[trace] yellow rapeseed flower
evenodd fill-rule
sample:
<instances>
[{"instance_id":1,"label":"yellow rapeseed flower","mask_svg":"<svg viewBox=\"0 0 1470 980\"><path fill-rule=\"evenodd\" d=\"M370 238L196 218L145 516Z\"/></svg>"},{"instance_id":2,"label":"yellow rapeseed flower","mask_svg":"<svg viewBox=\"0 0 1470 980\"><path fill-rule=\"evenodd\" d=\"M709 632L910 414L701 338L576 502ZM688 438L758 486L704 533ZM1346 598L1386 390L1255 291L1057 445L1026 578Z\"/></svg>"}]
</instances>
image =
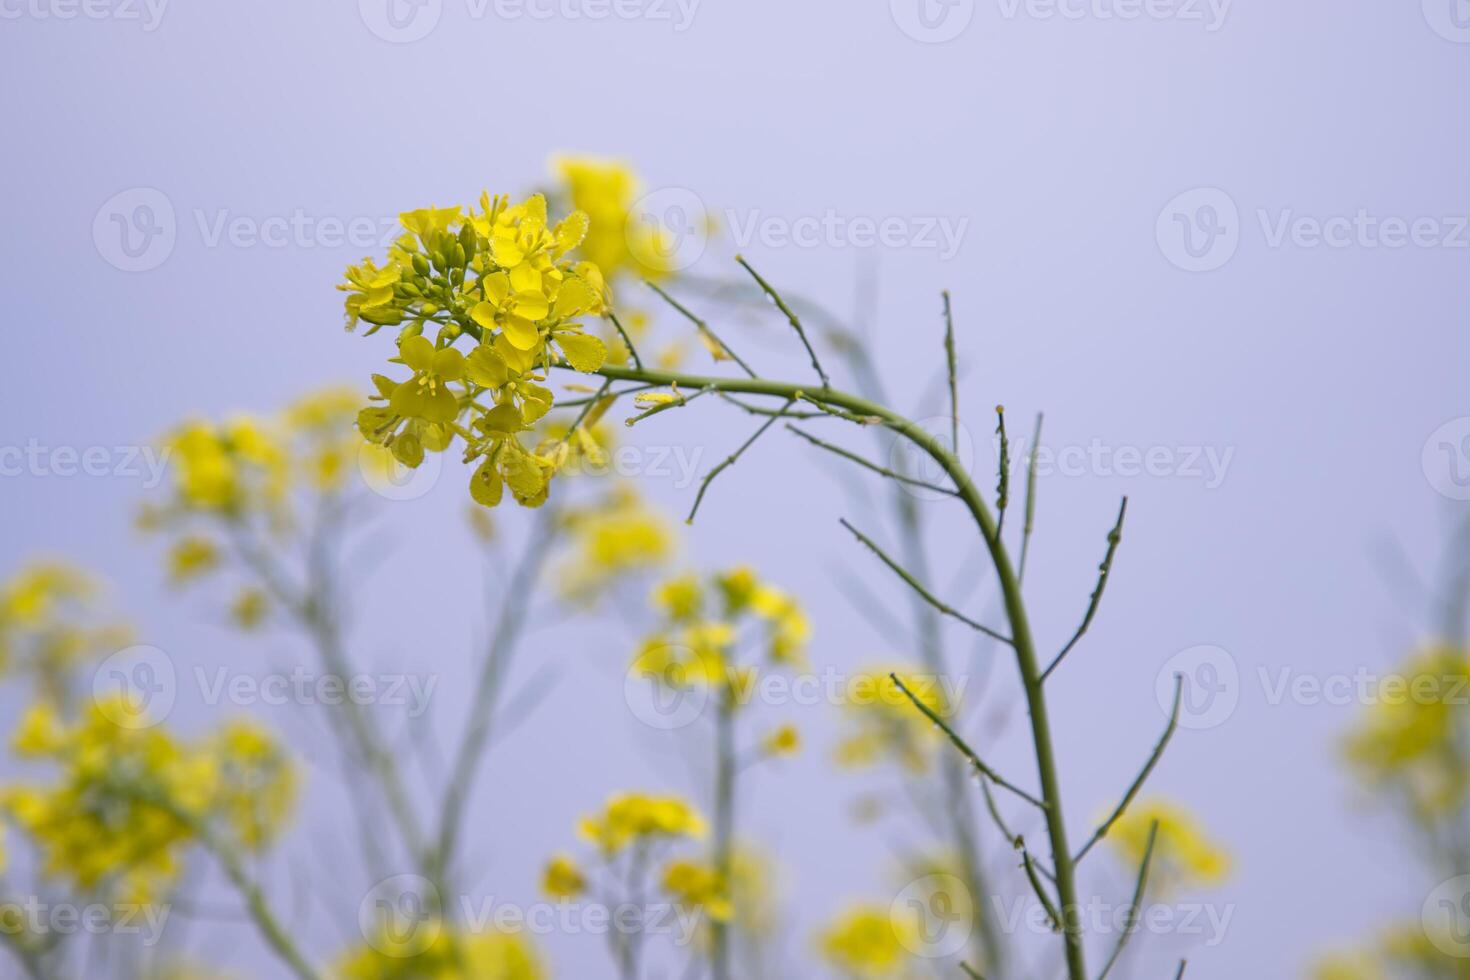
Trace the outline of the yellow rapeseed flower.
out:
<instances>
[{"instance_id":1,"label":"yellow rapeseed flower","mask_svg":"<svg viewBox=\"0 0 1470 980\"><path fill-rule=\"evenodd\" d=\"M1160 799L1134 801L1112 826L1106 838L1127 863L1135 866L1143 859L1151 826L1157 821L1158 829L1150 869L1150 883L1164 890L1185 886L1217 884L1228 875L1231 859L1224 849L1209 839L1196 818L1185 807Z\"/></svg>"}]
</instances>

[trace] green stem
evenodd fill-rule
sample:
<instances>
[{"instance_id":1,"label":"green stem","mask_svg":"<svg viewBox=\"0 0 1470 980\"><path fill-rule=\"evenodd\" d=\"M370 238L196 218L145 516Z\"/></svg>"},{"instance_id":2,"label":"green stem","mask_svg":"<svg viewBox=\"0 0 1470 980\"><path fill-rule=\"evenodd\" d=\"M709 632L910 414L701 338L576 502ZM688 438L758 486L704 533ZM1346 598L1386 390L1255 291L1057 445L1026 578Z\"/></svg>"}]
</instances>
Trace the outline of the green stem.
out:
<instances>
[{"instance_id":1,"label":"green stem","mask_svg":"<svg viewBox=\"0 0 1470 980\"><path fill-rule=\"evenodd\" d=\"M892 410L855 395L826 387L813 391L808 386L756 378L709 377L674 372L607 366L598 373L614 380L648 382L786 399L802 398L824 406L875 419L902 435L936 462L953 483L979 529L997 575L1011 629L1011 639L1025 693L1042 799L1047 803L1045 814L1056 876L1068 980L1087 980L1074 865L1069 845L1048 708L1041 678L1041 668L1021 588L1012 562L987 504L957 456L930 433Z\"/></svg>"},{"instance_id":2,"label":"green stem","mask_svg":"<svg viewBox=\"0 0 1470 980\"><path fill-rule=\"evenodd\" d=\"M735 729L735 703L733 689L728 687L721 696L716 723L716 785L714 815L714 866L722 888L729 889L732 859L736 764ZM728 922L712 921L711 963L713 980L731 980L730 939Z\"/></svg>"}]
</instances>

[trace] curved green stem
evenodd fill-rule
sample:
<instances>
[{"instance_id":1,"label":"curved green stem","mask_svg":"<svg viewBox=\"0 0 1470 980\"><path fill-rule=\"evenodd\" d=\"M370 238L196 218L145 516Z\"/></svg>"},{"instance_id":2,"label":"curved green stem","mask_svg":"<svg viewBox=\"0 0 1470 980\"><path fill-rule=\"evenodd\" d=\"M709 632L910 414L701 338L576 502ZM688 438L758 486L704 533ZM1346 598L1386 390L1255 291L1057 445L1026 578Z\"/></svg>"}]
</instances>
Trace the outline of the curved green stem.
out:
<instances>
[{"instance_id":1,"label":"curved green stem","mask_svg":"<svg viewBox=\"0 0 1470 980\"><path fill-rule=\"evenodd\" d=\"M1028 705L1033 745L1053 860L1069 980L1087 980L1074 867L1065 824L1058 771L1040 665L1018 576L988 505L954 452L921 427L894 411L863 398L830 388L753 378L710 377L666 371L607 366L597 373L612 379L752 395L804 400L860 418L873 420L897 432L935 461L948 476L981 532L998 579L1011 629L1011 638Z\"/></svg>"}]
</instances>

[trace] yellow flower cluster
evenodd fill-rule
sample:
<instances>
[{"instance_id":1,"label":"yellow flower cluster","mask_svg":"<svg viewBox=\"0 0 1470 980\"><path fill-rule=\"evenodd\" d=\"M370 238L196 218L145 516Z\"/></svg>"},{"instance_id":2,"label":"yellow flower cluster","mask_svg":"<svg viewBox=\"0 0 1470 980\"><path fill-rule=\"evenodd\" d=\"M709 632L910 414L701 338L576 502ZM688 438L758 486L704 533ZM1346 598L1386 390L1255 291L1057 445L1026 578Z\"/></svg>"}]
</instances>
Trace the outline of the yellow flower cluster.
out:
<instances>
[{"instance_id":1,"label":"yellow flower cluster","mask_svg":"<svg viewBox=\"0 0 1470 980\"><path fill-rule=\"evenodd\" d=\"M665 866L662 879L662 888L679 904L687 907L702 908L714 921L725 922L731 919L734 913L727 884L717 869L707 862L681 858L672 860Z\"/></svg>"},{"instance_id":2,"label":"yellow flower cluster","mask_svg":"<svg viewBox=\"0 0 1470 980\"><path fill-rule=\"evenodd\" d=\"M801 665L810 635L810 623L799 603L787 593L760 580L752 569L743 566L711 576L707 581L692 572L663 581L654 591L653 603L664 619L656 631L644 639L634 659L634 668L673 686L702 685L739 693L754 681L754 668L735 663L735 649L741 638L741 628L747 621L756 624L767 660L775 665Z\"/></svg>"},{"instance_id":3,"label":"yellow flower cluster","mask_svg":"<svg viewBox=\"0 0 1470 980\"><path fill-rule=\"evenodd\" d=\"M420 940L407 947L390 936L375 936L374 941L351 950L340 958L332 975L337 980L541 980L548 975L539 955L529 941L518 933L485 932L460 934L438 923L419 923L417 930L432 930L432 938L426 943Z\"/></svg>"},{"instance_id":4,"label":"yellow flower cluster","mask_svg":"<svg viewBox=\"0 0 1470 980\"><path fill-rule=\"evenodd\" d=\"M560 592L569 600L585 603L593 601L613 585L633 575L659 568L672 558L677 544L677 533L665 518L646 504L631 487L618 486L590 503L570 509L562 520L573 550L559 573Z\"/></svg>"},{"instance_id":5,"label":"yellow flower cluster","mask_svg":"<svg viewBox=\"0 0 1470 980\"><path fill-rule=\"evenodd\" d=\"M266 843L282 827L294 799L294 775L281 749L268 735L241 721L195 747L173 738L164 728L119 725L116 719L137 717L131 705L104 700L91 703L76 722L68 724L47 701L33 704L22 719L13 738L13 750L22 758L51 762L60 772L50 785L20 784L0 791L4 812L39 846L46 875L71 879L80 889L110 888L130 901L149 901L170 885L179 871L182 852L197 841L198 827L206 823L233 842L252 847Z\"/></svg>"},{"instance_id":6,"label":"yellow flower cluster","mask_svg":"<svg viewBox=\"0 0 1470 980\"><path fill-rule=\"evenodd\" d=\"M38 696L55 704L67 701L77 667L96 657L129 644L133 631L123 624L104 622L98 608L99 584L85 571L60 561L47 561L28 564L0 585L0 674L13 672L28 676L36 682Z\"/></svg>"},{"instance_id":7,"label":"yellow flower cluster","mask_svg":"<svg viewBox=\"0 0 1470 980\"><path fill-rule=\"evenodd\" d=\"M1398 696L1390 696L1387 687L1346 741L1345 751L1350 765L1366 784L1377 789L1392 787L1402 790L1420 817L1443 813L1464 801L1470 784L1470 771L1462 738L1466 721L1464 703L1470 692L1470 652L1441 645L1416 656L1398 672L1403 682Z\"/></svg>"},{"instance_id":8,"label":"yellow flower cluster","mask_svg":"<svg viewBox=\"0 0 1470 980\"><path fill-rule=\"evenodd\" d=\"M846 910L819 936L819 948L825 959L846 975L863 980L879 980L910 976L909 952L903 941L911 924L895 920L887 907L860 903Z\"/></svg>"},{"instance_id":9,"label":"yellow flower cluster","mask_svg":"<svg viewBox=\"0 0 1470 980\"><path fill-rule=\"evenodd\" d=\"M354 428L362 397L348 387L332 386L309 393L269 416L239 415L220 422L197 419L182 424L165 438L172 480L165 500L144 505L139 520L143 529L173 534L167 558L169 578L176 585L188 584L226 567L223 543L239 534L248 525L256 525L279 540L305 525L300 515L320 513L322 501L344 493L359 465L364 476L383 475L398 465L384 449L364 444ZM261 624L270 609L267 597L257 586L240 590L230 608L232 619L244 629Z\"/></svg>"},{"instance_id":10,"label":"yellow flower cluster","mask_svg":"<svg viewBox=\"0 0 1470 980\"><path fill-rule=\"evenodd\" d=\"M890 674L895 674L920 701L942 718L953 711L937 678L907 666L896 665L863 671L855 680L875 692L873 697L850 701L844 706L850 731L838 745L836 757L839 764L855 768L870 766L884 759L893 759L912 772L925 772L944 741L944 735L919 712L908 698L892 681Z\"/></svg>"},{"instance_id":11,"label":"yellow flower cluster","mask_svg":"<svg viewBox=\"0 0 1470 980\"><path fill-rule=\"evenodd\" d=\"M705 822L693 805L678 797L633 793L617 794L609 800L602 812L584 817L579 824L579 833L586 840L596 845L604 856L609 857L619 853L631 844L687 838L702 838L706 831Z\"/></svg>"},{"instance_id":12,"label":"yellow flower cluster","mask_svg":"<svg viewBox=\"0 0 1470 980\"><path fill-rule=\"evenodd\" d=\"M404 466L418 467L426 451L445 452L458 438L464 442L466 460L481 460L471 482L471 497L485 506L497 506L507 485L518 502L533 507L545 501L551 477L569 455L566 442L527 449L520 440L553 406L553 394L544 384L548 367L564 363L582 372L594 372L607 360L606 344L584 330L582 318L601 315L608 307L608 291L601 270L591 262L573 260L568 254L582 244L590 228L587 214L576 210L554 226L548 220L546 200L539 194L512 205L507 198L482 195L479 208L428 208L401 215L404 231L381 266L371 257L348 269L344 285L348 327L367 321L370 334L383 326L399 326L397 362L411 373L401 380L374 375L380 405L362 410L358 427L368 441L388 447ZM464 335L473 339L465 352L454 345Z\"/></svg>"},{"instance_id":13,"label":"yellow flower cluster","mask_svg":"<svg viewBox=\"0 0 1470 980\"><path fill-rule=\"evenodd\" d=\"M1388 929L1371 944L1362 948L1323 956L1315 965L1311 974L1312 980L1381 980L1386 977L1443 978L1447 980L1465 980L1470 977L1470 961L1446 952L1441 945L1453 951L1461 942L1461 938L1430 933L1428 923L1404 922Z\"/></svg>"},{"instance_id":14,"label":"yellow flower cluster","mask_svg":"<svg viewBox=\"0 0 1470 980\"><path fill-rule=\"evenodd\" d=\"M167 435L164 443L173 476L172 497L166 505L145 510L143 517L145 528L185 514L206 514L236 519L259 512L280 518L289 493L300 485L318 492L332 492L344 487L361 445L352 429L362 398L350 388L333 386L309 393L275 416L237 415L221 422L197 419L186 422Z\"/></svg>"},{"instance_id":15,"label":"yellow flower cluster","mask_svg":"<svg viewBox=\"0 0 1470 980\"><path fill-rule=\"evenodd\" d=\"M1230 869L1230 856L1224 849L1209 839L1196 818L1184 807L1165 800L1151 799L1134 802L1109 830L1107 838L1125 861L1134 867L1141 861L1146 850L1151 827L1157 821L1158 827L1150 868L1150 886L1164 890L1191 885L1214 885L1225 879Z\"/></svg>"}]
</instances>

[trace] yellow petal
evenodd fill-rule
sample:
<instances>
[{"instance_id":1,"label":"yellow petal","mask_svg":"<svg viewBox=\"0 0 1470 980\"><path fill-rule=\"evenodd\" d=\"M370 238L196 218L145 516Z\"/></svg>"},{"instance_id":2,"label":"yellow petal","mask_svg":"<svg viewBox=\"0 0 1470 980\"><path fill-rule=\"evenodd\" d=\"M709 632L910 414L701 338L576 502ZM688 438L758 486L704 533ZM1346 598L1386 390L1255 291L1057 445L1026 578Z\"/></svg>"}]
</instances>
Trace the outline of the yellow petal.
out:
<instances>
[{"instance_id":1,"label":"yellow petal","mask_svg":"<svg viewBox=\"0 0 1470 980\"><path fill-rule=\"evenodd\" d=\"M607 355L606 347L599 338L581 333L560 333L555 335L555 339L565 357L574 369L586 373L596 372L605 363Z\"/></svg>"}]
</instances>

